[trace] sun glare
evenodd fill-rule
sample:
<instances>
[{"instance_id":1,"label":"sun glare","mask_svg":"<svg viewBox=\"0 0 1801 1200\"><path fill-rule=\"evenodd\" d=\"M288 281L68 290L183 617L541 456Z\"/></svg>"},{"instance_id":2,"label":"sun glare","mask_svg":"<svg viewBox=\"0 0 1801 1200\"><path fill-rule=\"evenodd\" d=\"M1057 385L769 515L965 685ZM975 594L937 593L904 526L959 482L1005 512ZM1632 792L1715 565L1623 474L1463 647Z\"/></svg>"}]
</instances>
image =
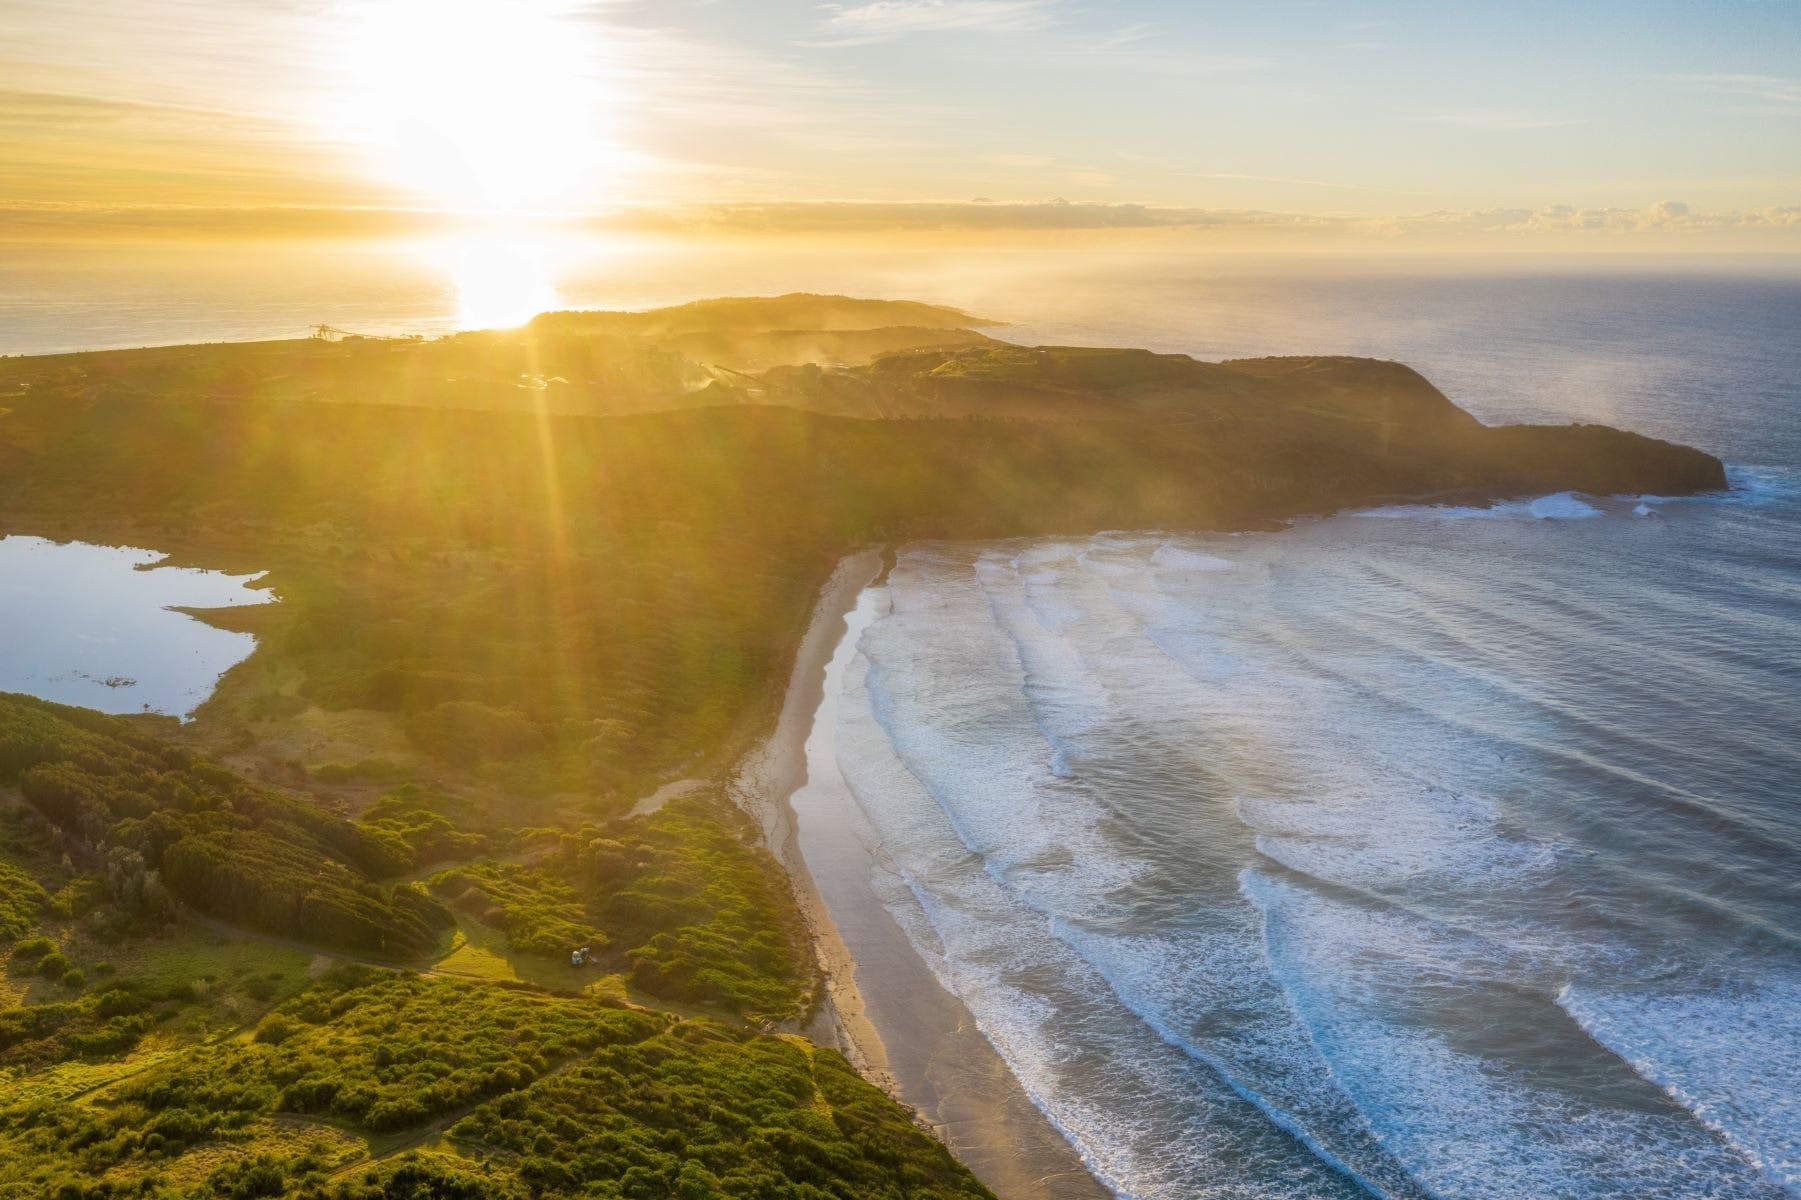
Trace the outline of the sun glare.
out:
<instances>
[{"instance_id":1,"label":"sun glare","mask_svg":"<svg viewBox=\"0 0 1801 1200\"><path fill-rule=\"evenodd\" d=\"M337 124L371 159L376 173L434 209L478 218L480 232L434 243L435 257L457 291L459 322L466 327L513 326L558 303L534 221L550 215L593 210L618 193L624 160L610 129L617 105L597 27L562 0L361 0L346 7L340 53L344 87Z\"/></svg>"},{"instance_id":2,"label":"sun glare","mask_svg":"<svg viewBox=\"0 0 1801 1200\"><path fill-rule=\"evenodd\" d=\"M592 28L559 4L536 0L375 0L356 5L345 25L344 64L347 81L343 121L377 158L377 167L395 183L440 206L460 211L519 216L588 204L613 181L602 177L619 164L608 130L615 104Z\"/></svg>"},{"instance_id":3,"label":"sun glare","mask_svg":"<svg viewBox=\"0 0 1801 1200\"><path fill-rule=\"evenodd\" d=\"M537 314L557 308L560 302L547 265L545 244L529 235L516 233L474 234L446 238L431 244L430 256L448 275L457 294L457 321L462 328L511 328L525 323Z\"/></svg>"}]
</instances>

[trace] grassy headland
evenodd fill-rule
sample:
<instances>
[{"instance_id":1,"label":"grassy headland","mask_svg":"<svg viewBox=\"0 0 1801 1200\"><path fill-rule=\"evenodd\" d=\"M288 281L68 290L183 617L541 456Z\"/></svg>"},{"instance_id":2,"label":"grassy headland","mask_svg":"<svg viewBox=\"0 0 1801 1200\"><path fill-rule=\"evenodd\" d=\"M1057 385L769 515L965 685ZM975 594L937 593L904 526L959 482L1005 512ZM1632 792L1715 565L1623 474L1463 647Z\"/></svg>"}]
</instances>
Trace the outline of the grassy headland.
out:
<instances>
[{"instance_id":1,"label":"grassy headland","mask_svg":"<svg viewBox=\"0 0 1801 1200\"><path fill-rule=\"evenodd\" d=\"M268 571L282 603L202 615L260 638L193 723L105 716L0 696L1 1153L26 1194L979 1196L981 1187L836 1056L778 1032L815 994L814 970L787 888L716 787L631 818L633 799L680 774L715 780L771 716L817 589L847 549L914 538L1020 536L1136 527L1245 528L1400 496L1472 499L1561 490L1676 493L1724 486L1720 463L1700 452L1597 426L1484 428L1407 367L1361 359L1287 358L1213 364L1141 351L1018 347L990 340L950 309L810 296L697 304L650 314L546 314L524 330L420 340L299 341L0 360L0 531L150 547L198 565ZM216 958L221 939L268 956L175 981L155 963ZM311 953L439 972L435 978L340 966L308 982L301 969ZM571 944L593 947L595 967L565 967ZM451 975L481 957L483 979Z\"/></svg>"}]
</instances>

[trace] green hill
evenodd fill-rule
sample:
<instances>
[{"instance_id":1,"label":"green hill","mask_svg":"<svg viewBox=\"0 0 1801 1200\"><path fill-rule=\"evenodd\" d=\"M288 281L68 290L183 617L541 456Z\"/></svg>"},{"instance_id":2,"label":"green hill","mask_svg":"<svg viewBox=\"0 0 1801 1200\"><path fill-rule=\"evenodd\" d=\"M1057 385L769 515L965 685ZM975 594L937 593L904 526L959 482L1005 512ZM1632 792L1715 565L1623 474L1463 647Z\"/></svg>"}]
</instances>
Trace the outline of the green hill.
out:
<instances>
[{"instance_id":1,"label":"green hill","mask_svg":"<svg viewBox=\"0 0 1801 1200\"><path fill-rule=\"evenodd\" d=\"M1015 346L987 338L965 314L918 304L797 296L704 303L644 314L548 313L524 329L423 340L340 339L171 348L0 360L0 531L167 550L178 562L267 573L282 603L200 614L260 639L193 722L111 717L0 695L0 1195L631 1196L956 1196L985 1194L937 1145L834 1055L771 1031L806 1008L815 977L787 887L717 790L629 820L633 799L679 775L718 780L773 716L818 588L848 549L920 538L996 538L1128 528L1243 529L1395 498L1471 500L1556 491L1681 493L1724 486L1721 464L1698 451L1598 426L1485 428L1408 367L1356 358L1289 358L1210 363L1138 350ZM473 977L307 973L313 952ZM595 949L605 1000L562 994L594 983L557 960L576 938Z\"/></svg>"}]
</instances>

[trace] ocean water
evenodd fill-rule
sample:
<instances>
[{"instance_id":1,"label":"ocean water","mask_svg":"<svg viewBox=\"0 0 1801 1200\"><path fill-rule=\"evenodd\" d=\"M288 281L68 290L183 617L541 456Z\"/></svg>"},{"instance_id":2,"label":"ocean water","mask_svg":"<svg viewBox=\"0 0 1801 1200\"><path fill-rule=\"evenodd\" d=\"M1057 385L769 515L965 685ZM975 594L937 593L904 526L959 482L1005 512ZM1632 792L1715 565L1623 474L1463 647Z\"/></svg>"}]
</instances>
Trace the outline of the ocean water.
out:
<instances>
[{"instance_id":1,"label":"ocean water","mask_svg":"<svg viewBox=\"0 0 1801 1200\"><path fill-rule=\"evenodd\" d=\"M1327 332L1353 348L1385 341L1491 420L1593 415L1712 448L1729 460L1732 491L1700 498L1535 496L1495 506L1378 508L1240 536L1128 530L1069 540L910 545L849 622L856 649L838 696L837 760L869 827L892 910L945 985L963 998L1033 1097L1121 1197L1777 1197L1801 1193L1801 288L1761 279L1491 279L1382 281L1362 328L1348 311ZM1171 282L1149 286L1141 341L1172 339L1182 315L1220 302ZM1195 332L1198 351L1276 327L1284 302L1275 285L1230 338ZM1315 307L1335 308L1359 287L1337 279L1310 285Z\"/></svg>"}]
</instances>

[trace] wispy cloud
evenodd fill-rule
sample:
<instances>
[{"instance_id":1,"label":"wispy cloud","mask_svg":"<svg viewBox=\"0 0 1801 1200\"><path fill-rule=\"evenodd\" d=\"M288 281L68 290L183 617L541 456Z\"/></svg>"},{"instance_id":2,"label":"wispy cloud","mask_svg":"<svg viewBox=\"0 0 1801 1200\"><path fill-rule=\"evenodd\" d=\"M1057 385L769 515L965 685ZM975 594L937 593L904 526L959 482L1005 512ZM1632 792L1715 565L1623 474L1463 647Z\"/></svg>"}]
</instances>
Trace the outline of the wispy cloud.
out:
<instances>
[{"instance_id":1,"label":"wispy cloud","mask_svg":"<svg viewBox=\"0 0 1801 1200\"><path fill-rule=\"evenodd\" d=\"M857 5L825 4L828 29L845 40L869 42L915 33L948 32L1010 33L1044 29L1056 23L1057 17L1047 0L875 0Z\"/></svg>"},{"instance_id":2,"label":"wispy cloud","mask_svg":"<svg viewBox=\"0 0 1801 1200\"><path fill-rule=\"evenodd\" d=\"M1365 185L1315 179L1234 172L1181 172L1181 177L1185 178L1245 182L1270 183L1311 187L1335 190L1357 191L1388 190L1393 189L1375 189Z\"/></svg>"},{"instance_id":3,"label":"wispy cloud","mask_svg":"<svg viewBox=\"0 0 1801 1200\"><path fill-rule=\"evenodd\" d=\"M1792 251L1801 246L1801 205L1750 210L1697 210L1674 200L1639 208L1582 208L1566 205L1526 208L1453 209L1386 216L1329 215L1249 209L1166 208L1131 204L977 202L788 202L629 207L581 221L571 227L690 234L765 235L835 233L1034 231L1090 231L1096 235L1130 237L1133 231L1178 231L1217 244L1421 246L1526 244L1570 248L1663 250L1674 246L1728 249L1751 246ZM291 234L398 234L456 228L445 214L387 209L264 207L170 209L19 203L0 203L0 240L124 233Z\"/></svg>"},{"instance_id":4,"label":"wispy cloud","mask_svg":"<svg viewBox=\"0 0 1801 1200\"><path fill-rule=\"evenodd\" d=\"M1697 210L1681 202L1665 201L1642 208L1580 208L1568 205L1521 208L1455 209L1381 216L1353 216L1243 209L1210 209L1052 201L1048 202L908 203L847 202L704 206L684 213L639 214L640 219L698 223L712 229L741 228L785 232L992 229L1086 230L1185 229L1200 233L1256 232L1274 236L1336 235L1356 238L1452 240L1538 236L1580 240L1589 236L1626 239L1709 234L1775 234L1789 244L1801 236L1801 205L1753 210Z\"/></svg>"},{"instance_id":5,"label":"wispy cloud","mask_svg":"<svg viewBox=\"0 0 1801 1200\"><path fill-rule=\"evenodd\" d=\"M1759 101L1766 106L1760 111L1801 115L1801 80L1757 74L1686 74L1675 77L1684 82L1720 94Z\"/></svg>"},{"instance_id":6,"label":"wispy cloud","mask_svg":"<svg viewBox=\"0 0 1801 1200\"><path fill-rule=\"evenodd\" d=\"M1386 219L1378 224L1396 233L1612 235L1693 234L1712 232L1782 231L1789 234L1801 232L1801 206L1778 206L1755 210L1698 210L1683 202L1667 200L1641 208L1581 208L1569 205L1554 205L1533 209L1515 208L1445 211Z\"/></svg>"},{"instance_id":7,"label":"wispy cloud","mask_svg":"<svg viewBox=\"0 0 1801 1200\"><path fill-rule=\"evenodd\" d=\"M1522 110L1491 108L1455 108L1433 110L1412 115L1409 119L1420 123L1437 124L1471 129L1501 131L1517 131L1567 127L1582 124L1582 119L1560 117Z\"/></svg>"}]
</instances>

